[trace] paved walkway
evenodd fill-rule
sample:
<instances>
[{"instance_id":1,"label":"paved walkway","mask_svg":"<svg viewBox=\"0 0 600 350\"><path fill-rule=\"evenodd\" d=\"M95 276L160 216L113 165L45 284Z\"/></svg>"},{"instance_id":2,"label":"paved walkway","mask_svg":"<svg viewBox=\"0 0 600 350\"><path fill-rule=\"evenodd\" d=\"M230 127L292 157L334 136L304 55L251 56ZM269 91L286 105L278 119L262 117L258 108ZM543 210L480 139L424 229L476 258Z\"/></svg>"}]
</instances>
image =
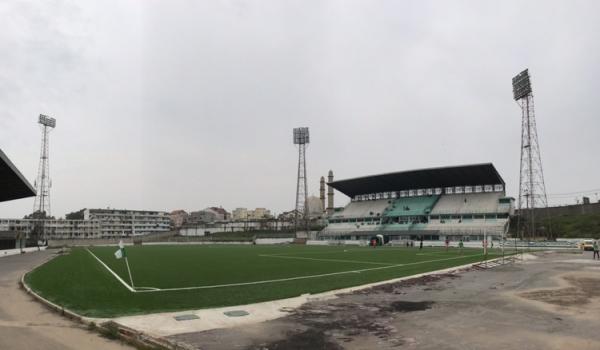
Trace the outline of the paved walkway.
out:
<instances>
[{"instance_id":1,"label":"paved walkway","mask_svg":"<svg viewBox=\"0 0 600 350\"><path fill-rule=\"evenodd\" d=\"M118 342L105 339L94 333L88 331L80 325L58 315L42 306L19 288L18 282L22 274L46 259L54 252L42 252L3 257L0 261L0 349L9 349L13 350L25 349L29 350L100 349L134 349Z\"/></svg>"}]
</instances>

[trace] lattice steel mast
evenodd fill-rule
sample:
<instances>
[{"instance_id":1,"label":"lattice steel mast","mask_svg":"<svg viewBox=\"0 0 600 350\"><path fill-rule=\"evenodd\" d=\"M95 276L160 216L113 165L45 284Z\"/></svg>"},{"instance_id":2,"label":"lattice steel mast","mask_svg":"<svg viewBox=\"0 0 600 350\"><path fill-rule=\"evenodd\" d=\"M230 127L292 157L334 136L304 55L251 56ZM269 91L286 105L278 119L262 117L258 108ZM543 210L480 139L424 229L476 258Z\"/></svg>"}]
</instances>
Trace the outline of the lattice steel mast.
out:
<instances>
[{"instance_id":1,"label":"lattice steel mast","mask_svg":"<svg viewBox=\"0 0 600 350\"><path fill-rule=\"evenodd\" d=\"M306 166L306 147L309 143L309 130L307 127L293 128L293 143L299 146L298 168L296 192L295 215L295 229L296 233L300 229L305 229L308 234L309 230L309 212L307 196L308 196Z\"/></svg>"},{"instance_id":2,"label":"lattice steel mast","mask_svg":"<svg viewBox=\"0 0 600 350\"><path fill-rule=\"evenodd\" d=\"M518 207L519 214L517 228L518 232L523 239L526 234L530 239L536 237L536 225L535 208L546 208L548 205L538 138L535 115L533 94L527 68L512 79L514 99L521 108L522 114L521 146L520 165L520 173Z\"/></svg>"},{"instance_id":3,"label":"lattice steel mast","mask_svg":"<svg viewBox=\"0 0 600 350\"><path fill-rule=\"evenodd\" d=\"M37 194L34 203L33 212L50 217L51 206L50 208L50 194L51 182L49 174L49 133L56 125L56 119L40 114L38 122L42 127L42 140L39 165L38 170L38 175L35 184Z\"/></svg>"}]
</instances>

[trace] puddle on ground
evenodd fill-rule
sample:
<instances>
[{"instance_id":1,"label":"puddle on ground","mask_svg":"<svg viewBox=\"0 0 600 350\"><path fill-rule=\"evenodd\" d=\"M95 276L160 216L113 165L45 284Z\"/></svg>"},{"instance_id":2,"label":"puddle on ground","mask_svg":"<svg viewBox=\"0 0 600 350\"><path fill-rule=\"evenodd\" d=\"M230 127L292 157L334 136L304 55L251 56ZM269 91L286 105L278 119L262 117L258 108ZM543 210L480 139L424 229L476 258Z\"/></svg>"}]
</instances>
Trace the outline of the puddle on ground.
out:
<instances>
[{"instance_id":1,"label":"puddle on ground","mask_svg":"<svg viewBox=\"0 0 600 350\"><path fill-rule=\"evenodd\" d=\"M261 344L250 348L254 349L283 350L325 349L338 350L343 350L343 347L330 340L328 336L325 335L323 331L311 329L303 332L288 335L285 339L268 344Z\"/></svg>"},{"instance_id":2,"label":"puddle on ground","mask_svg":"<svg viewBox=\"0 0 600 350\"><path fill-rule=\"evenodd\" d=\"M430 309L434 302L430 301L411 302L409 301L395 301L391 303L386 309L390 311L397 312L405 313L425 310Z\"/></svg>"}]
</instances>

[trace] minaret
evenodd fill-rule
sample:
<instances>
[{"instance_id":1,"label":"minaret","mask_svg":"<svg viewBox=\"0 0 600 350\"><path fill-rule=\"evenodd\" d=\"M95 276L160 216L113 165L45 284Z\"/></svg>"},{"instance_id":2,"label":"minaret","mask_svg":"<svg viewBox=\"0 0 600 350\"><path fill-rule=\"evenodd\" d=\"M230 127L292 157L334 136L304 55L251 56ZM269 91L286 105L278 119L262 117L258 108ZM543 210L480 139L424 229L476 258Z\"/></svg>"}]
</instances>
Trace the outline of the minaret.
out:
<instances>
[{"instance_id":1,"label":"minaret","mask_svg":"<svg viewBox=\"0 0 600 350\"><path fill-rule=\"evenodd\" d=\"M327 195L328 199L327 212L328 215L332 215L334 210L334 191L332 186L328 184L328 191ZM328 183L332 183L334 179L332 170L330 170L328 174Z\"/></svg>"},{"instance_id":2,"label":"minaret","mask_svg":"<svg viewBox=\"0 0 600 350\"><path fill-rule=\"evenodd\" d=\"M326 211L325 202L325 178L322 176L320 179L320 201L322 206L321 207L324 213Z\"/></svg>"}]
</instances>

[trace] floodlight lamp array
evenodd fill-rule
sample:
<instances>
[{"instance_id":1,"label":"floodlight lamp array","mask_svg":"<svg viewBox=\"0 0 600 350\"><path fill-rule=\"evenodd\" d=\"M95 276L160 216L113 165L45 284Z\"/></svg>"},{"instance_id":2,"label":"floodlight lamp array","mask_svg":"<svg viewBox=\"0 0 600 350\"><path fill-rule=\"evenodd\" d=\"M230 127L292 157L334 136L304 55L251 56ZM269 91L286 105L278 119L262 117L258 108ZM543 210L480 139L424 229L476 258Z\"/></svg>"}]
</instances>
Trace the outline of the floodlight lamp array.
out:
<instances>
[{"instance_id":1,"label":"floodlight lamp array","mask_svg":"<svg viewBox=\"0 0 600 350\"><path fill-rule=\"evenodd\" d=\"M513 94L515 101L525 97L529 95L532 91L529 74L528 73L528 69L526 69L520 73L514 77L513 77L512 81L513 89Z\"/></svg>"},{"instance_id":2,"label":"floodlight lamp array","mask_svg":"<svg viewBox=\"0 0 600 350\"><path fill-rule=\"evenodd\" d=\"M308 144L309 142L309 131L308 127L301 127L299 128L294 128L293 131L293 140L294 144Z\"/></svg>"},{"instance_id":3,"label":"floodlight lamp array","mask_svg":"<svg viewBox=\"0 0 600 350\"><path fill-rule=\"evenodd\" d=\"M53 128L56 126L56 119L54 118L52 118L42 114L40 114L38 122L39 122L39 124Z\"/></svg>"}]
</instances>

